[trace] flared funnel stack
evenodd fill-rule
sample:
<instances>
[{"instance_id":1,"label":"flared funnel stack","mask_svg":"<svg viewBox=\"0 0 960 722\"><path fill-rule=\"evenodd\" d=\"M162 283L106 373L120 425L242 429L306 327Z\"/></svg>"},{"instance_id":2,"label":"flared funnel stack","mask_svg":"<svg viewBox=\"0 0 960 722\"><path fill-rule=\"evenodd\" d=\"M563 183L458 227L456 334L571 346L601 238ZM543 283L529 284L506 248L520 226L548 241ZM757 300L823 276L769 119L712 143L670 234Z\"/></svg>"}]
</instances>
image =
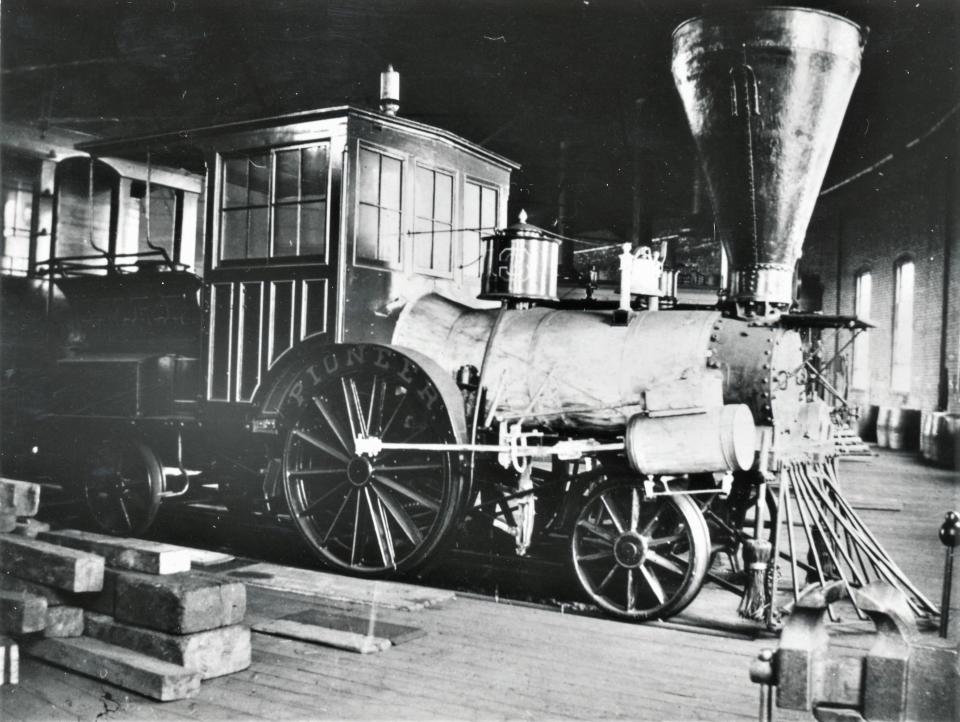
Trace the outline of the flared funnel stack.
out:
<instances>
[{"instance_id":1,"label":"flared funnel stack","mask_svg":"<svg viewBox=\"0 0 960 722\"><path fill-rule=\"evenodd\" d=\"M720 238L730 262L730 295L747 314L766 314L785 309L794 298L793 275L813 210L860 67L863 39L859 26L831 13L801 8L769 7L739 13L691 19L674 30L672 70L706 174Z\"/></svg>"}]
</instances>

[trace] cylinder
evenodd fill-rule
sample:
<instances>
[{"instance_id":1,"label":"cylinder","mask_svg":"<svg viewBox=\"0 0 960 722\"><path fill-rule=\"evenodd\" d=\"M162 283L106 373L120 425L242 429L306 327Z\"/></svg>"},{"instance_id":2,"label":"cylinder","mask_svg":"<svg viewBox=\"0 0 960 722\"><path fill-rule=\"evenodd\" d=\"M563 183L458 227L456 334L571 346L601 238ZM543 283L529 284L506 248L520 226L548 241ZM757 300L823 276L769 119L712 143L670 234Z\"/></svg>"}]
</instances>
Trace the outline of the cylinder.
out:
<instances>
[{"instance_id":1,"label":"cylinder","mask_svg":"<svg viewBox=\"0 0 960 722\"><path fill-rule=\"evenodd\" d=\"M381 112L390 115L396 115L399 109L400 99L400 76L398 72L394 70L393 65L388 65L388 69L380 74L380 106Z\"/></svg>"},{"instance_id":2,"label":"cylinder","mask_svg":"<svg viewBox=\"0 0 960 722\"><path fill-rule=\"evenodd\" d=\"M637 415L631 418L627 425L624 442L628 458L633 468L642 474L679 474L748 470L753 465L756 448L756 435L753 417L748 407L742 404L730 404L710 409L703 413L656 417Z\"/></svg>"},{"instance_id":3,"label":"cylinder","mask_svg":"<svg viewBox=\"0 0 960 722\"><path fill-rule=\"evenodd\" d=\"M557 301L557 281L559 257L559 240L544 237L539 229L521 222L486 239L487 245L484 262L481 300Z\"/></svg>"},{"instance_id":4,"label":"cylinder","mask_svg":"<svg viewBox=\"0 0 960 722\"><path fill-rule=\"evenodd\" d=\"M879 407L876 428L876 439L878 447L885 448L889 448L889 426L892 409L889 407Z\"/></svg>"}]
</instances>

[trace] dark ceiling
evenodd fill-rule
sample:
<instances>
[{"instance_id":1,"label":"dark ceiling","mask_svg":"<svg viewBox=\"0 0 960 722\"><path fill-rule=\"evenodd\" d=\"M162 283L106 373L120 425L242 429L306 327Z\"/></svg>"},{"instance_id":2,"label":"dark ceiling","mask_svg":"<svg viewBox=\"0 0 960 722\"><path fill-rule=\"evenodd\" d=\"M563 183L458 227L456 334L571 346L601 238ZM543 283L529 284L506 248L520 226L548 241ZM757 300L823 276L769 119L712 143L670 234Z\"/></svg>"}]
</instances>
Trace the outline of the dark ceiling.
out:
<instances>
[{"instance_id":1,"label":"dark ceiling","mask_svg":"<svg viewBox=\"0 0 960 722\"><path fill-rule=\"evenodd\" d=\"M572 215L574 231L606 226L622 233L629 227L634 148L643 147L661 212L677 212L688 203L692 147L669 71L671 31L681 21L704 10L750 3L670 0L2 0L2 111L5 121L66 127L103 135L131 135L184 128L340 104L376 105L379 72L390 62L402 73L402 114L450 129L524 164L513 199L554 215L560 181L584 201ZM871 28L861 74L827 183L850 174L921 135L957 103L958 0L853 0L807 4L836 12Z\"/></svg>"}]
</instances>

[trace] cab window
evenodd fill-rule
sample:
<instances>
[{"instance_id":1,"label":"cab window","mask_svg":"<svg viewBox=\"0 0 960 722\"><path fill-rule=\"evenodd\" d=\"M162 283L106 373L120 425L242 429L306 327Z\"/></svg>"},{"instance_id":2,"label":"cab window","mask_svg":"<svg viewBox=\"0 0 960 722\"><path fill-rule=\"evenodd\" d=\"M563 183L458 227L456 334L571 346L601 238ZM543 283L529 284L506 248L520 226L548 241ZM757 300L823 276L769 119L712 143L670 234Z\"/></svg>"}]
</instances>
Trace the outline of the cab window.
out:
<instances>
[{"instance_id":1,"label":"cab window","mask_svg":"<svg viewBox=\"0 0 960 722\"><path fill-rule=\"evenodd\" d=\"M329 174L329 142L324 142L302 147L256 151L230 155L223 158L220 222L220 259L224 261L258 259L273 257L322 257L326 254L327 214L327 194Z\"/></svg>"},{"instance_id":2,"label":"cab window","mask_svg":"<svg viewBox=\"0 0 960 722\"><path fill-rule=\"evenodd\" d=\"M356 261L396 267L400 265L402 256L402 161L382 153L366 148L359 148L358 188L358 216L356 240Z\"/></svg>"}]
</instances>

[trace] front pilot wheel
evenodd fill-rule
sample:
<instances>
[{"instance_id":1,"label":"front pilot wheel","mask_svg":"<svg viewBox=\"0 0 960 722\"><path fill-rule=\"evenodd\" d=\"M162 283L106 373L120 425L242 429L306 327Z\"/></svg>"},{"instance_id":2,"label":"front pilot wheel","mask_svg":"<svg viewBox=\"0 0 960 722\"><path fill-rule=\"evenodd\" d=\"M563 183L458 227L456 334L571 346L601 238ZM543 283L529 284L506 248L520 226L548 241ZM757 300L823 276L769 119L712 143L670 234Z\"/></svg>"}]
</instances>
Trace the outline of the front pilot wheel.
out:
<instances>
[{"instance_id":1,"label":"front pilot wheel","mask_svg":"<svg viewBox=\"0 0 960 722\"><path fill-rule=\"evenodd\" d=\"M621 481L601 485L588 496L575 522L571 543L573 566L584 590L597 605L614 615L636 621L667 618L679 612L693 600L705 579L711 554L711 546L707 525L699 508L690 498L683 496L660 496L645 499L641 482Z\"/></svg>"}]
</instances>

